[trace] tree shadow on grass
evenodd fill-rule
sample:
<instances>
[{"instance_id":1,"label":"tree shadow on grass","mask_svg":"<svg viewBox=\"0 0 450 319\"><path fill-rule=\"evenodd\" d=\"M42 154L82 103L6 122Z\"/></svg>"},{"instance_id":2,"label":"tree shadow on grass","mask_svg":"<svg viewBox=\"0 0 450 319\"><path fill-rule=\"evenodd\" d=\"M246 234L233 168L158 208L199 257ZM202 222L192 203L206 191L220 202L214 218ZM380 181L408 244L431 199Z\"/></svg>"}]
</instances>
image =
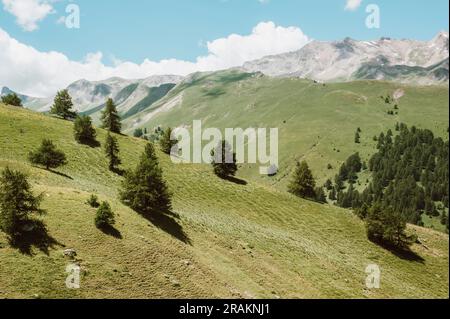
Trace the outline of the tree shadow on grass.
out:
<instances>
[{"instance_id":1,"label":"tree shadow on grass","mask_svg":"<svg viewBox=\"0 0 450 319\"><path fill-rule=\"evenodd\" d=\"M191 242L187 235L184 231L182 227L177 220L179 219L179 214L169 211L164 213L158 212L153 212L150 214L146 214L142 216L150 222L156 227L160 229L186 244L191 245Z\"/></svg>"},{"instance_id":2,"label":"tree shadow on grass","mask_svg":"<svg viewBox=\"0 0 450 319\"><path fill-rule=\"evenodd\" d=\"M23 226L24 230L22 234L18 237L13 240L9 240L12 247L18 249L23 255L33 256L33 248L39 249L40 251L48 256L50 250L58 246L63 247L65 246L59 242L54 238L48 234L48 231L45 224L39 220L30 220Z\"/></svg>"},{"instance_id":3,"label":"tree shadow on grass","mask_svg":"<svg viewBox=\"0 0 450 319\"><path fill-rule=\"evenodd\" d=\"M101 143L99 141L95 140L86 140L88 141L84 141L80 142L80 144L88 146L92 148L97 148L101 146Z\"/></svg>"},{"instance_id":4,"label":"tree shadow on grass","mask_svg":"<svg viewBox=\"0 0 450 319\"><path fill-rule=\"evenodd\" d=\"M68 175L51 169L47 169L39 166L34 166L33 164L33 167L55 174L68 179L73 180L73 178L72 177Z\"/></svg>"},{"instance_id":5,"label":"tree shadow on grass","mask_svg":"<svg viewBox=\"0 0 450 319\"><path fill-rule=\"evenodd\" d=\"M238 185L240 185L244 186L248 184L247 181L231 176L227 176L225 177L221 177L221 179L234 183Z\"/></svg>"},{"instance_id":6,"label":"tree shadow on grass","mask_svg":"<svg viewBox=\"0 0 450 319\"><path fill-rule=\"evenodd\" d=\"M120 231L115 228L114 226L108 225L106 226L102 226L104 227L98 228L105 234L111 236L117 239L123 239L123 238Z\"/></svg>"},{"instance_id":7,"label":"tree shadow on grass","mask_svg":"<svg viewBox=\"0 0 450 319\"><path fill-rule=\"evenodd\" d=\"M414 262L418 262L423 264L426 261L422 257L413 251L408 247L401 247L397 246L387 243L379 241L372 240L374 243L387 250L397 257L401 259Z\"/></svg>"},{"instance_id":8,"label":"tree shadow on grass","mask_svg":"<svg viewBox=\"0 0 450 319\"><path fill-rule=\"evenodd\" d=\"M56 171L55 171L51 169L47 170L52 173L68 179L72 180L74 179L70 176L66 174Z\"/></svg>"}]
</instances>

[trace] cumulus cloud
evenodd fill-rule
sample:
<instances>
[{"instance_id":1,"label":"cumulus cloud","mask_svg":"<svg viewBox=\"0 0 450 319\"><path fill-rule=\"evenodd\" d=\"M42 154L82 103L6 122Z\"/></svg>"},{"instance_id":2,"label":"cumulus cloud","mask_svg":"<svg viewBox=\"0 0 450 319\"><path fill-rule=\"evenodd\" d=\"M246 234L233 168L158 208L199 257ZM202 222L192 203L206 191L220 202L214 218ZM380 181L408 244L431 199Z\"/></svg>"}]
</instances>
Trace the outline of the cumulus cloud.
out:
<instances>
[{"instance_id":1,"label":"cumulus cloud","mask_svg":"<svg viewBox=\"0 0 450 319\"><path fill-rule=\"evenodd\" d=\"M357 10L360 6L362 2L362 0L347 0L345 10L349 11L353 11Z\"/></svg>"},{"instance_id":2,"label":"cumulus cloud","mask_svg":"<svg viewBox=\"0 0 450 319\"><path fill-rule=\"evenodd\" d=\"M38 27L38 22L42 21L46 16L54 12L52 5L50 4L48 0L2 0L4 9L16 17L16 23L22 27L26 31L35 31Z\"/></svg>"},{"instance_id":3,"label":"cumulus cloud","mask_svg":"<svg viewBox=\"0 0 450 319\"><path fill-rule=\"evenodd\" d=\"M206 43L208 54L197 58L195 62L173 59L167 59L159 61L152 61L146 58L141 64L115 59L113 66L107 66L102 62L103 56L102 52L88 53L83 61L72 61L65 55L56 51L42 52L37 50L12 38L5 31L0 28L0 64L2 68L0 75L0 86L8 86L12 89L22 93L34 96L49 96L53 94L59 89L67 87L71 83L80 79L85 79L93 81L100 80L115 76L130 79L143 78L153 75L173 74L178 75L185 75L199 71L214 71L239 66L248 61L261 58L265 56L283 53L298 50L311 40L298 27L285 27L277 26L272 22L260 22L249 35L241 35L235 34Z\"/></svg>"}]
</instances>

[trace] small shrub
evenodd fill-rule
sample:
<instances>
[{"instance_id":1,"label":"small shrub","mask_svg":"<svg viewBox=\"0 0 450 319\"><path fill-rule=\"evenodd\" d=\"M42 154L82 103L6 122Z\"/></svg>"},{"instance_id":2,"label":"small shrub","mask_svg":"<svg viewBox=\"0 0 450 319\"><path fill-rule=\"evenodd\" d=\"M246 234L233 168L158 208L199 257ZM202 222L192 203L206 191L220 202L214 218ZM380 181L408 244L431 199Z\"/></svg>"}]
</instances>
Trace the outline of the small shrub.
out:
<instances>
[{"instance_id":1,"label":"small shrub","mask_svg":"<svg viewBox=\"0 0 450 319\"><path fill-rule=\"evenodd\" d=\"M115 216L111 209L110 205L106 202L102 202L102 203L98 209L96 215L95 220L95 224L98 229L101 229L113 226L115 223Z\"/></svg>"},{"instance_id":2,"label":"small shrub","mask_svg":"<svg viewBox=\"0 0 450 319\"><path fill-rule=\"evenodd\" d=\"M100 207L100 203L98 201L98 197L96 195L92 194L89 199L88 199L86 203L92 207L92 208L96 208Z\"/></svg>"}]
</instances>

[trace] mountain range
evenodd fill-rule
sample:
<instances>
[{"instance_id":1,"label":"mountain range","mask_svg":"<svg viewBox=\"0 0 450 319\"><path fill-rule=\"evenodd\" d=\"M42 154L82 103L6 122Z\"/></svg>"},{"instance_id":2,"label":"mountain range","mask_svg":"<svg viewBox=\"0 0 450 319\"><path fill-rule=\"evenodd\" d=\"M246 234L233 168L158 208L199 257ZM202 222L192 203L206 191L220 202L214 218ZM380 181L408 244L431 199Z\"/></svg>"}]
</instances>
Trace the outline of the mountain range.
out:
<instances>
[{"instance_id":1,"label":"mountain range","mask_svg":"<svg viewBox=\"0 0 450 319\"><path fill-rule=\"evenodd\" d=\"M75 110L83 114L91 115L95 117L103 108L107 99L112 98L116 104L118 110L123 118L130 116L144 108L148 107L165 95L177 84L183 79L183 77L174 75L164 75L162 76L153 76L143 79L133 80L129 80L116 77L101 81L88 81L83 79L75 82L68 86L67 89L72 98ZM54 96L47 98L36 98L17 93L26 108L41 112L48 112L53 102ZM2 96L14 92L5 86L1 92Z\"/></svg>"},{"instance_id":2,"label":"mountain range","mask_svg":"<svg viewBox=\"0 0 450 319\"><path fill-rule=\"evenodd\" d=\"M400 81L406 83L431 84L448 81L449 32L441 32L430 41L398 40L387 38L382 38L376 41L359 41L347 38L342 41L332 42L325 42L315 41L311 42L298 51L268 57L246 63L241 69L248 72L261 72L269 76L276 76L309 78L315 80L327 82L339 82L363 79L385 80Z\"/></svg>"},{"instance_id":3,"label":"mountain range","mask_svg":"<svg viewBox=\"0 0 450 319\"><path fill-rule=\"evenodd\" d=\"M279 77L302 78L323 82L344 82L356 80L385 80L400 83L427 85L448 83L449 77L449 37L448 32L441 32L429 41L421 41L404 39L400 40L384 38L374 41L359 41L348 38L341 41L329 42L313 41L297 51L267 57L245 63L242 67L236 68L241 72L256 73L271 77ZM199 73L185 77L173 75L159 75L137 80L129 80L116 77L101 81L95 81L79 80L66 87L73 99L75 109L79 112L90 115L95 119L103 108L106 99L111 98L115 101L121 116L125 119L150 107L176 86L182 83L190 83ZM42 112L49 111L54 97L44 98L36 98L19 94L25 107ZM12 92L9 88L2 88L2 95Z\"/></svg>"}]
</instances>

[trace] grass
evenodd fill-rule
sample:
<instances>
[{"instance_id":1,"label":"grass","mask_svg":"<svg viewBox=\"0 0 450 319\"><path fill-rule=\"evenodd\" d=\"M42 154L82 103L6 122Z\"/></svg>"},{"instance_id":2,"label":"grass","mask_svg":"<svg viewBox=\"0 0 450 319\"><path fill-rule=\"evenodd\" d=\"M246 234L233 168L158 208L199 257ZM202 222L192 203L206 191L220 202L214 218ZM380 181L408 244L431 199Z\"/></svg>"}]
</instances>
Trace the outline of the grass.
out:
<instances>
[{"instance_id":1,"label":"grass","mask_svg":"<svg viewBox=\"0 0 450 319\"><path fill-rule=\"evenodd\" d=\"M376 81L363 81L348 83L319 84L309 80L290 78L271 78L239 73L238 71L221 71L204 75L198 75L190 84L182 83L160 101L154 104L151 108L137 114L125 121L125 128L131 135L135 127L146 127L150 132L159 125L175 127L191 127L193 120L202 120L203 128L216 127L222 130L228 127L240 128L261 127L279 129L279 148L280 170L278 175L270 178L259 176L259 165L242 165L241 172L245 178L275 186L281 190L285 189L296 160L307 160L317 180L321 185L328 178L334 177L342 163L353 153L359 152L366 161L376 151L373 137L394 128L397 121L423 128L429 128L437 135L448 139L448 126L449 106L448 88L443 86L420 87ZM394 103L386 104L379 96L393 95L397 90L401 90L405 93L398 101L398 115L387 115L388 111L394 110ZM156 114L147 121L145 116L178 95L182 95L181 103L175 107ZM360 144L354 144L355 131L359 126L362 130ZM333 166L332 170L327 169L328 164Z\"/></svg>"},{"instance_id":2,"label":"grass","mask_svg":"<svg viewBox=\"0 0 450 319\"><path fill-rule=\"evenodd\" d=\"M166 155L158 153L169 187L174 194L173 205L177 217L156 218L150 222L123 205L116 199L121 177L109 172L102 149L79 145L73 139L71 123L24 110L0 105L0 169L8 166L28 173L35 193L44 193L43 207L49 212L43 219L54 242L46 252L34 246L29 255L8 246L5 236L0 233L0 298L200 298L204 297L235 298L448 298L448 254L449 244L447 235L430 230L411 226L410 231L418 234L421 243L413 246L414 256L399 256L367 241L363 223L349 211L302 200L267 185L249 180L246 185L221 180L213 175L208 165L174 165ZM30 165L26 159L27 153L38 145L43 138L51 138L67 155L69 163L55 174ZM95 210L84 203L92 193L98 194L100 201L109 201L116 216L116 228L121 236L111 236L96 229L94 223ZM145 141L126 136L118 136L124 168L133 168L145 146ZM65 287L66 266L72 262L63 256L63 249L76 248L78 262L82 268L81 290L70 290ZM365 289L366 266L374 263L382 267L381 290ZM103 143L107 133L98 129L98 140Z\"/></svg>"}]
</instances>

